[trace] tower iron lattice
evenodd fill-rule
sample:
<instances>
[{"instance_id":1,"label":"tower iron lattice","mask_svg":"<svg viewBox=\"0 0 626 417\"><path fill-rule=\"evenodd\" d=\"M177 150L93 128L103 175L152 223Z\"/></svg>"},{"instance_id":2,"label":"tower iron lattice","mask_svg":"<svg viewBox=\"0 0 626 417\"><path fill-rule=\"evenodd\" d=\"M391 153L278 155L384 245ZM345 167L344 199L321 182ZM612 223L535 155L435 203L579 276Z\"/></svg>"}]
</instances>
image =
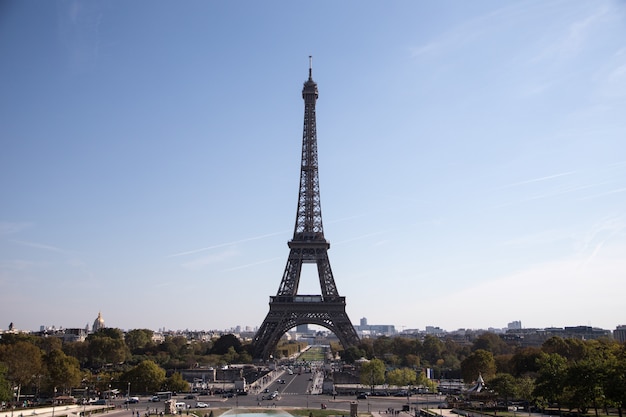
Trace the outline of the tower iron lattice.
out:
<instances>
[{"instance_id":1,"label":"tower iron lattice","mask_svg":"<svg viewBox=\"0 0 626 417\"><path fill-rule=\"evenodd\" d=\"M311 57L309 57L309 79L303 84L302 96L305 102L301 170L297 212L293 238L288 244L290 251L282 279L276 296L270 296L270 310L253 339L253 354L255 358L268 359L275 349L280 339L287 331L301 324L309 324L320 325L335 334L344 348L356 345L359 340L358 336L345 311L346 303L345 298L339 295L332 272L327 252L331 244L324 238L320 199L317 144L316 117L316 101L318 97L318 88L312 77ZM298 290L303 263L316 263L321 290L321 295L299 295Z\"/></svg>"}]
</instances>

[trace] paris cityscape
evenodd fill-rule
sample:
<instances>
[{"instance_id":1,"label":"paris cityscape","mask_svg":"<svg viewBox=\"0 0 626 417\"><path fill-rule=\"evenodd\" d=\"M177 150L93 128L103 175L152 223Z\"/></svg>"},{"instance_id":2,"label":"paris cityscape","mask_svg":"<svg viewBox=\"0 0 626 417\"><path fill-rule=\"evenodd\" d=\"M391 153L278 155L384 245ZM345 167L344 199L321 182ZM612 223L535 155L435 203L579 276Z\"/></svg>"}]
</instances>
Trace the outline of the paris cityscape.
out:
<instances>
[{"instance_id":1,"label":"paris cityscape","mask_svg":"<svg viewBox=\"0 0 626 417\"><path fill-rule=\"evenodd\" d=\"M0 210L0 281L2 288L0 343L0 417L82 417L99 413L116 416L187 415L202 417L246 413L256 417L328 416L502 417L558 415L562 417L621 416L626 405L626 323L623 305L626 243L625 74L624 9L612 1L570 5L559 1L447 6L433 3L403 4L383 10L380 5L292 7L198 3L177 10L159 1L130 3L48 1L36 10L30 2L7 2L0 30L0 52L8 64L0 67L3 157L0 184L6 202Z\"/></svg>"},{"instance_id":2,"label":"paris cityscape","mask_svg":"<svg viewBox=\"0 0 626 417\"><path fill-rule=\"evenodd\" d=\"M551 337L555 336L588 340L603 338L612 338L621 343L626 342L626 325L619 325L614 329L603 329L584 325L546 328L523 328L521 321L513 321L501 328L491 327L483 329L459 329L448 331L436 326L427 326L423 329L406 329L398 330L394 324L369 324L367 318L361 318L358 325L353 325L360 338L370 338L399 336L422 337L426 335L455 338L459 340L472 339L484 332L488 332L500 335L506 335L510 338L524 338L532 344L539 345ZM84 341L89 334L107 326L103 316L100 312L92 324L88 323L82 328L65 328L61 326L53 326L41 325L38 330L31 330L19 329L12 324L6 329L0 329L0 336L4 333L20 333L35 334L41 336L56 336L65 341ZM154 329L154 341L161 342L168 336L183 336L190 340L209 340L224 334L234 334L243 341L251 341L259 327L247 326L237 326L229 329L198 330L180 329L168 329L164 328ZM338 340L328 330L317 326L300 325L289 330L285 336L290 340L322 341L326 343ZM133 330L120 327L126 331Z\"/></svg>"}]
</instances>

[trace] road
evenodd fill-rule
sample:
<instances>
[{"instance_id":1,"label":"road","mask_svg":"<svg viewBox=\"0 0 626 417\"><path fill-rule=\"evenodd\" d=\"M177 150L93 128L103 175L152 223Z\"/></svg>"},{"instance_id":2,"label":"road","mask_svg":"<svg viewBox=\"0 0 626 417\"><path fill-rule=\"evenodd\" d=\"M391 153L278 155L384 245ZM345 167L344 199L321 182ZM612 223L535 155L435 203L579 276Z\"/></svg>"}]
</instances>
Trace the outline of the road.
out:
<instances>
[{"instance_id":1,"label":"road","mask_svg":"<svg viewBox=\"0 0 626 417\"><path fill-rule=\"evenodd\" d=\"M197 402L203 402L210 405L208 409L213 408L261 407L272 408L304 408L321 409L323 404L328 408L344 411L349 414L351 403L357 403L359 412L378 411L384 413L387 409L400 410L407 404L407 397L384 397L372 396L362 400L357 400L355 396L335 396L323 394L317 395L307 393L314 392L315 385L322 382L315 379L314 374L308 373L289 375L285 372L273 382L266 386L267 392L225 398L219 395L210 396L206 395L197 396L193 399L184 399L185 395L181 394L172 398L177 402L184 402L192 409L196 407ZM142 414L149 410L153 413L163 411L164 407L163 402L150 402L151 395L147 397L140 397L140 403L128 405L128 411L140 411ZM410 408L436 408L439 403L438 397L433 395L410 396ZM123 399L112 401L119 407L126 408L123 404ZM279 392L276 398L269 399L270 394L275 391ZM276 382L284 379L284 383Z\"/></svg>"}]
</instances>

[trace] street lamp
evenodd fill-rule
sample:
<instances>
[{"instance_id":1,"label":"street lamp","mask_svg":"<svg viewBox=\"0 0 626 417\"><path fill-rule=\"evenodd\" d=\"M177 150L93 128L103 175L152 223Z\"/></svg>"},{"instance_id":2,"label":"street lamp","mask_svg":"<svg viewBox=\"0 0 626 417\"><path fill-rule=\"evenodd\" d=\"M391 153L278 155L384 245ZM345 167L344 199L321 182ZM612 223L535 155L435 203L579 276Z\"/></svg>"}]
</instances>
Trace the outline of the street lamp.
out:
<instances>
[{"instance_id":1,"label":"street lamp","mask_svg":"<svg viewBox=\"0 0 626 417\"><path fill-rule=\"evenodd\" d=\"M56 396L57 392L57 388L55 386L54 389L53 400L52 417L54 417L55 412Z\"/></svg>"}]
</instances>

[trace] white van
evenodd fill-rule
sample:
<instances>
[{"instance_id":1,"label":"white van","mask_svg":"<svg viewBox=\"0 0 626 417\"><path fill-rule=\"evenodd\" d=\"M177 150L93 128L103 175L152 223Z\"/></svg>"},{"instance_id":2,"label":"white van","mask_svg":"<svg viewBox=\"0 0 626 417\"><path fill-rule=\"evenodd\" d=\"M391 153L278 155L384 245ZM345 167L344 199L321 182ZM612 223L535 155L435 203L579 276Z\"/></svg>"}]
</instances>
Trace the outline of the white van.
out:
<instances>
[{"instance_id":1,"label":"white van","mask_svg":"<svg viewBox=\"0 0 626 417\"><path fill-rule=\"evenodd\" d=\"M186 410L187 408L187 407L186 403L182 402L176 402L175 405L176 409L181 410Z\"/></svg>"}]
</instances>

